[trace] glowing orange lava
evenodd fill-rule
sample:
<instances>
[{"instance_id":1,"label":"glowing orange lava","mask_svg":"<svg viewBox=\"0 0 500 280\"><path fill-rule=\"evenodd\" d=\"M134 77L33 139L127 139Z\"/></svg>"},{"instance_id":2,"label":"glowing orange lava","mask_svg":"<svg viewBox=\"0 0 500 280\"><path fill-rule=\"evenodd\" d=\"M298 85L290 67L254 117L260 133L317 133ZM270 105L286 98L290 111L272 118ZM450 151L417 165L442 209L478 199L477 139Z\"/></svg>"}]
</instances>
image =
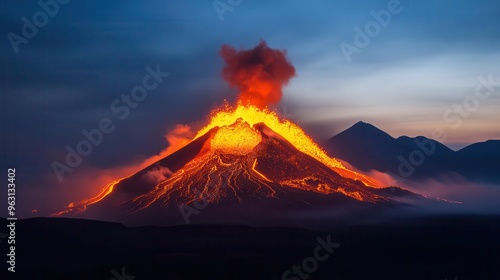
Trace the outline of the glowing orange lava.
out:
<instances>
[{"instance_id":1,"label":"glowing orange lava","mask_svg":"<svg viewBox=\"0 0 500 280\"><path fill-rule=\"evenodd\" d=\"M320 169L316 169L316 175L305 174L297 174L287 175L290 169L299 170L303 162L294 161L295 154L291 154L291 158L281 158L280 154L273 155L276 159L280 159L284 165L288 166L278 173L269 173L271 169L278 169L282 167L269 165L269 160L263 163L266 167L263 171L258 170L259 164L258 153L254 152L256 147L263 141L263 132L258 129L267 129L262 124L268 127L266 137L274 136L287 141L296 149L306 155L298 156L306 163L311 157L334 171L342 177L352 179L362 183L367 187L381 187L377 181L364 175L345 168L340 161L330 157L297 125L288 120L280 118L276 113L271 111L267 108L262 109L252 105L244 105L240 103L234 107L226 105L213 111L208 124L199 131L192 141L206 134L214 128L218 128L209 140L211 152L202 155L191 160L180 169L159 182L152 190L136 197L129 201L131 210L136 211L143 209L158 201L163 201L164 206L181 197L190 199L184 203L189 203L203 198L211 202L219 200L224 197L233 196L240 201L241 191L251 189L250 185L258 186L250 191L255 196L275 197L277 185L312 191L325 194L342 193L360 201L377 201L380 197L373 194L368 195L362 190L350 183L345 183L353 188L349 190L341 187L327 178L323 178L324 174ZM105 187L101 193L93 198L75 203L70 203L64 210L54 214L56 216L73 212L82 212L89 206L100 201L112 192L115 186L127 177L113 182ZM266 151L267 158L273 153L273 149ZM239 179L245 178L245 184Z\"/></svg>"},{"instance_id":2,"label":"glowing orange lava","mask_svg":"<svg viewBox=\"0 0 500 280\"><path fill-rule=\"evenodd\" d=\"M252 166L252 170L257 174L267 181L270 182L272 181L270 180L265 176L261 173L255 169L255 168L257 164L257 159L255 159Z\"/></svg>"},{"instance_id":3,"label":"glowing orange lava","mask_svg":"<svg viewBox=\"0 0 500 280\"><path fill-rule=\"evenodd\" d=\"M258 136L248 137L253 134L250 131L256 123L263 123L284 138L300 151L314 158L333 169L345 177L361 181L365 186L378 187L382 186L377 181L362 174L350 170L343 166L341 162L328 156L325 151L318 146L297 124L285 119L280 119L278 115L267 108L261 109L255 106L238 104L234 109L228 105L213 111L211 115L210 122L198 132L195 139L203 135L216 126L223 128L216 135L217 139L222 139L225 141L217 141L217 147L221 148L225 146L230 150L240 145L244 145L246 147L255 146ZM251 128L245 127L241 124L244 120ZM241 125L233 125L238 123Z\"/></svg>"},{"instance_id":4,"label":"glowing orange lava","mask_svg":"<svg viewBox=\"0 0 500 280\"><path fill-rule=\"evenodd\" d=\"M94 204L102 200L103 199L112 192L116 184L117 184L121 181L127 178L121 178L123 179L116 180L109 184L103 189L101 193L94 197L89 199L78 202L72 202L63 210L59 212L53 214L50 216L59 216L72 212L82 212L86 210L87 206Z\"/></svg>"},{"instance_id":5,"label":"glowing orange lava","mask_svg":"<svg viewBox=\"0 0 500 280\"><path fill-rule=\"evenodd\" d=\"M262 139L261 134L251 127L247 122L243 122L243 119L239 118L233 124L229 125L222 126L216 133L211 141L211 148L214 150L229 154L242 155L249 153Z\"/></svg>"}]
</instances>

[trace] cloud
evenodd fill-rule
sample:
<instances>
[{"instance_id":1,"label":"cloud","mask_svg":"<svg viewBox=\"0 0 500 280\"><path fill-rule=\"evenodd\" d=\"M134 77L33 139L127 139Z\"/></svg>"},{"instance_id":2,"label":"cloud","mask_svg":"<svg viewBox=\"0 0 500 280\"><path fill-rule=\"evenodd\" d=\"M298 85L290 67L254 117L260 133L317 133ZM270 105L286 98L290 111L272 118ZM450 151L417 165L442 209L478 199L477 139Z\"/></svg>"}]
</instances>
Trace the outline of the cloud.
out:
<instances>
[{"instance_id":1,"label":"cloud","mask_svg":"<svg viewBox=\"0 0 500 280\"><path fill-rule=\"evenodd\" d=\"M159 168L149 171L144 175L146 180L149 182L156 184L165 180L173 174L173 173L169 168L165 167L159 167Z\"/></svg>"}]
</instances>

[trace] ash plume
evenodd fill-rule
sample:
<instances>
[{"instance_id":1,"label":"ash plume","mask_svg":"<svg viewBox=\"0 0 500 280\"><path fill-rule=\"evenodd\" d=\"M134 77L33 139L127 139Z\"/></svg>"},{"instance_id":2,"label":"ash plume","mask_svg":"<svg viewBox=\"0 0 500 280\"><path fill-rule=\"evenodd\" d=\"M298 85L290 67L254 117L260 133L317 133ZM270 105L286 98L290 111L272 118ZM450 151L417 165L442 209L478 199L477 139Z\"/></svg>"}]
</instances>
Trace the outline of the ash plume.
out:
<instances>
[{"instance_id":1,"label":"ash plume","mask_svg":"<svg viewBox=\"0 0 500 280\"><path fill-rule=\"evenodd\" d=\"M296 73L294 66L286 59L286 50L278 50L268 47L265 41L261 41L255 48L248 50L238 50L228 45L221 46L220 54L226 64L222 72L222 76L231 86L239 89L239 101L243 104L250 104L261 108L278 103L282 97L282 89Z\"/></svg>"}]
</instances>

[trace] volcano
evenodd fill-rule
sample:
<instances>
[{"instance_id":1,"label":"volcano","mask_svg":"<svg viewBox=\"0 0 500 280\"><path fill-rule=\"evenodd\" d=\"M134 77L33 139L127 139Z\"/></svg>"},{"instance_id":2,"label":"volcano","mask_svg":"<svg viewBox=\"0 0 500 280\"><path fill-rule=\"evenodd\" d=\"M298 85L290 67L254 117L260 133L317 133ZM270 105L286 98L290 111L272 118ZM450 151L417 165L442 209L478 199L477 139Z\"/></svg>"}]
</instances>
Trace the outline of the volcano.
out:
<instances>
[{"instance_id":1,"label":"volcano","mask_svg":"<svg viewBox=\"0 0 500 280\"><path fill-rule=\"evenodd\" d=\"M186 146L129 177L118 180L109 185L95 198L71 204L55 215L92 215L98 213L109 213L108 218L112 219L118 216L136 216L142 220L152 215L172 218L177 220L210 205L215 205L203 215L209 220L216 218L218 222L228 216L232 219L246 220L258 216L285 215L305 209L332 208L338 210L366 208L373 209L377 205L390 205L399 201L401 197L415 196L408 191L383 188L375 179L348 169L335 159L330 157L305 134L299 126L287 120L282 119L274 112L248 105L244 106L240 104L234 109L229 106L216 110L207 126L201 129L197 136Z\"/></svg>"},{"instance_id":2,"label":"volcano","mask_svg":"<svg viewBox=\"0 0 500 280\"><path fill-rule=\"evenodd\" d=\"M294 219L305 214L304 210L330 215L341 210L351 213L363 209L368 213L376 213L379 205L389 206L415 194L398 188L385 188L374 179L345 167L341 162L329 156L296 124L280 116L269 108L281 100L283 87L295 74L295 68L286 58L286 51L272 49L262 40L253 50L238 50L226 45L222 46L220 55L226 63L221 75L230 86L239 89L239 98L234 106L227 104L213 110L207 123L187 145L130 176L110 183L97 197L71 204L54 215L106 216L109 220L127 220L134 216L135 221L156 223L154 217L177 224L182 217L187 224L189 216L198 215L202 209L205 222L226 222L231 219L247 223L252 219L269 219L275 222L279 218Z\"/></svg>"},{"instance_id":3,"label":"volcano","mask_svg":"<svg viewBox=\"0 0 500 280\"><path fill-rule=\"evenodd\" d=\"M342 193L357 200L373 202L384 200L384 198L374 194L360 181L344 177L313 158L301 152L281 136L262 123L251 126L239 118L234 124L223 127L215 127L200 139L208 139L201 145L195 143L191 146L186 147L187 150L193 149L198 151L197 155L192 158L179 170L167 179L160 182L151 190L129 201L126 205L135 211L143 209L155 203L167 206L172 203L183 204L189 204L198 199L204 199L210 202L218 202L224 199L240 202L245 199L282 198L287 192L295 189L316 192L321 194ZM147 177L162 170L171 170L172 166L167 165L168 158L144 170L143 176ZM232 144L225 138L233 134L240 134L242 138Z\"/></svg>"}]
</instances>

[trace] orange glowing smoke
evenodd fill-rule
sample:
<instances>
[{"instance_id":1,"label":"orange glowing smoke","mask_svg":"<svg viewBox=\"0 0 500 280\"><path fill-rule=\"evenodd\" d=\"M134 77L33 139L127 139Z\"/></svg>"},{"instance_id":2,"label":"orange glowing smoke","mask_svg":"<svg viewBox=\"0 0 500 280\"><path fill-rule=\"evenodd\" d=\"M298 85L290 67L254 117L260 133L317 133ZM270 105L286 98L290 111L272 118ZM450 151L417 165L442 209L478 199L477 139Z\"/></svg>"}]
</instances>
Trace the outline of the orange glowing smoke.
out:
<instances>
[{"instance_id":1,"label":"orange glowing smoke","mask_svg":"<svg viewBox=\"0 0 500 280\"><path fill-rule=\"evenodd\" d=\"M173 130L168 132L165 137L169 145L168 147L159 153L148 158L137 165L124 167L118 171L114 170L117 173L134 173L139 171L173 153L188 144L193 138L195 134L188 125L177 124ZM112 192L116 184L128 178L127 176L114 181L103 188L99 194L92 198L76 202L71 202L62 210L56 213L52 214L52 216L59 216L73 212L79 213L85 211L87 207L100 201ZM156 174L152 174L149 176L156 176Z\"/></svg>"},{"instance_id":2,"label":"orange glowing smoke","mask_svg":"<svg viewBox=\"0 0 500 280\"><path fill-rule=\"evenodd\" d=\"M244 105L251 104L259 108L278 103L282 97L282 89L295 74L295 69L286 58L286 51L272 49L268 47L265 41L261 41L254 49L238 51L232 47L224 44L221 49L220 54L227 64L223 69L222 76L231 86L239 89L239 101Z\"/></svg>"},{"instance_id":3,"label":"orange glowing smoke","mask_svg":"<svg viewBox=\"0 0 500 280\"><path fill-rule=\"evenodd\" d=\"M145 160L138 166L137 171L138 171L162 159L178 150L188 144L193 138L196 133L192 131L190 126L182 124L177 124L173 130L168 132L165 136L166 141L169 143L169 146L156 155L152 156Z\"/></svg>"}]
</instances>

